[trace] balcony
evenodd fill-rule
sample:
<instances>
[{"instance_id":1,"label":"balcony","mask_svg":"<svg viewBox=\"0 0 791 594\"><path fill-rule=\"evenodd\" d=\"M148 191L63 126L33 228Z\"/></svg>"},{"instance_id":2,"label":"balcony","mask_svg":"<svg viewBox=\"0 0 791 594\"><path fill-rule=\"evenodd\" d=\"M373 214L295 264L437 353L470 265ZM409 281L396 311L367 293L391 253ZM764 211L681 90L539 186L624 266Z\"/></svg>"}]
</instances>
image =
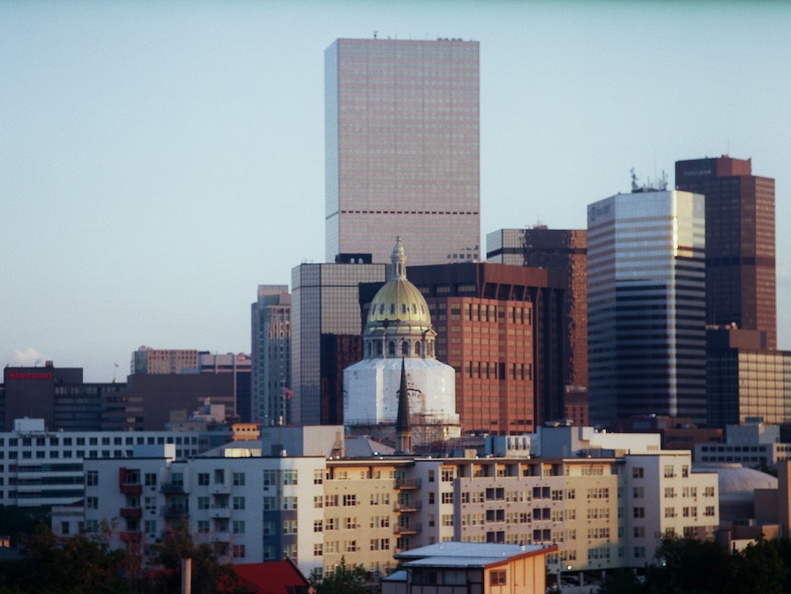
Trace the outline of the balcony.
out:
<instances>
[{"instance_id":1,"label":"balcony","mask_svg":"<svg viewBox=\"0 0 791 594\"><path fill-rule=\"evenodd\" d=\"M393 508L394 512L399 513L403 513L416 512L420 510L422 506L420 501L416 501L412 502L395 502Z\"/></svg>"},{"instance_id":2,"label":"balcony","mask_svg":"<svg viewBox=\"0 0 791 594\"><path fill-rule=\"evenodd\" d=\"M125 495L131 495L133 496L142 494L143 487L140 483L135 484L129 483L121 483L119 486L121 493Z\"/></svg>"},{"instance_id":3,"label":"balcony","mask_svg":"<svg viewBox=\"0 0 791 594\"><path fill-rule=\"evenodd\" d=\"M209 518L216 518L220 519L225 518L230 518L230 508L224 507L212 507L209 511Z\"/></svg>"},{"instance_id":4,"label":"balcony","mask_svg":"<svg viewBox=\"0 0 791 594\"><path fill-rule=\"evenodd\" d=\"M226 531L219 532L214 532L211 537L211 541L214 543L228 543L231 541L231 537L230 532Z\"/></svg>"},{"instance_id":5,"label":"balcony","mask_svg":"<svg viewBox=\"0 0 791 594\"><path fill-rule=\"evenodd\" d=\"M161 492L164 494L185 494L184 485L181 483L166 482L161 484Z\"/></svg>"},{"instance_id":6,"label":"balcony","mask_svg":"<svg viewBox=\"0 0 791 594\"><path fill-rule=\"evenodd\" d=\"M394 530L394 534L398 536L413 535L420 533L421 529L421 523L410 525L397 525Z\"/></svg>"},{"instance_id":7,"label":"balcony","mask_svg":"<svg viewBox=\"0 0 791 594\"><path fill-rule=\"evenodd\" d=\"M142 508L120 508L120 517L127 519L140 519L142 516Z\"/></svg>"},{"instance_id":8,"label":"balcony","mask_svg":"<svg viewBox=\"0 0 791 594\"><path fill-rule=\"evenodd\" d=\"M209 493L213 495L221 495L230 493L230 486L223 484L212 484L209 489Z\"/></svg>"},{"instance_id":9,"label":"balcony","mask_svg":"<svg viewBox=\"0 0 791 594\"><path fill-rule=\"evenodd\" d=\"M177 519L184 518L188 517L189 513L187 507L177 506L171 506L166 508L164 512L164 517L168 519Z\"/></svg>"},{"instance_id":10,"label":"balcony","mask_svg":"<svg viewBox=\"0 0 791 594\"><path fill-rule=\"evenodd\" d=\"M121 541L127 544L136 544L141 542L142 538L142 533L139 531L128 531L124 532L120 532L119 536Z\"/></svg>"},{"instance_id":11,"label":"balcony","mask_svg":"<svg viewBox=\"0 0 791 594\"><path fill-rule=\"evenodd\" d=\"M419 478L396 478L394 488L397 490L414 490L420 488L421 482Z\"/></svg>"}]
</instances>

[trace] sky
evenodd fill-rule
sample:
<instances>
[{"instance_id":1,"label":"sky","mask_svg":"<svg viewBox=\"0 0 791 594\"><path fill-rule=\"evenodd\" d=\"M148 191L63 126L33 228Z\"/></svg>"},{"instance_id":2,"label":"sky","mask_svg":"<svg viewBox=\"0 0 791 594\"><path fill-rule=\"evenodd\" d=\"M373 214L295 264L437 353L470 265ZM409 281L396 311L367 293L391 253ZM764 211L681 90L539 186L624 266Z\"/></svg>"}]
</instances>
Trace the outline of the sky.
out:
<instances>
[{"instance_id":1,"label":"sky","mask_svg":"<svg viewBox=\"0 0 791 594\"><path fill-rule=\"evenodd\" d=\"M480 41L481 213L482 247L488 232L542 223L552 228L586 228L586 204L630 189L630 169L644 182L667 173L672 187L675 160L724 155L752 159L754 174L776 178L776 207L779 347L791 350L791 237L785 233L791 213L791 2L610 2L428 1L424 2L214 1L6 1L0 2L0 364L23 365L52 360L57 367L84 367L85 381L125 380L132 352L142 345L223 352L250 352L250 307L259 284L289 284L295 265L324 261L324 50L338 37L418 39L455 38Z\"/></svg>"}]
</instances>

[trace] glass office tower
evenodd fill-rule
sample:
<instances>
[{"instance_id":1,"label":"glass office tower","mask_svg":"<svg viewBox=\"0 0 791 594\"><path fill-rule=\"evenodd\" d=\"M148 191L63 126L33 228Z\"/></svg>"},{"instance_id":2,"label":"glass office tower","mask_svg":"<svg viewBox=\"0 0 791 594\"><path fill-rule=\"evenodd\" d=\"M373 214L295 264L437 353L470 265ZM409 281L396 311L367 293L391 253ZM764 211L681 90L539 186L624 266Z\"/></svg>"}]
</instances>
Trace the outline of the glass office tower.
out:
<instances>
[{"instance_id":1,"label":"glass office tower","mask_svg":"<svg viewBox=\"0 0 791 594\"><path fill-rule=\"evenodd\" d=\"M410 265L451 263L479 259L480 223L479 92L479 42L445 39L433 41L369 39L338 39L325 52L326 202L326 260L333 263L340 254L372 254L374 263L389 263L392 242L399 236L408 248Z\"/></svg>"},{"instance_id":2,"label":"glass office tower","mask_svg":"<svg viewBox=\"0 0 791 594\"><path fill-rule=\"evenodd\" d=\"M689 417L704 426L706 421L705 251L705 200L702 195L679 191L639 191L629 194L618 194L588 206L588 316L590 413L592 422L606 425L611 419L647 414Z\"/></svg>"}]
</instances>

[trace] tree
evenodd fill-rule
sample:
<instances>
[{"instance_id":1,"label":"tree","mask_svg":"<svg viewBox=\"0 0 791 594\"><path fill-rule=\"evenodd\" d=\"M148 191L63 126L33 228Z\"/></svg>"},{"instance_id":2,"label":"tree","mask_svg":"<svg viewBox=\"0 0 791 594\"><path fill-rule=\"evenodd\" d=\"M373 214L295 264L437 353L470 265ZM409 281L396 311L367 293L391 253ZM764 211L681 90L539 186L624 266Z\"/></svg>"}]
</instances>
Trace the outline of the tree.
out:
<instances>
[{"instance_id":1,"label":"tree","mask_svg":"<svg viewBox=\"0 0 791 594\"><path fill-rule=\"evenodd\" d=\"M319 580L312 580L312 584L317 594L364 594L366 591L366 571L362 566L348 567L345 562L345 557L342 557L340 563L332 573Z\"/></svg>"},{"instance_id":2,"label":"tree","mask_svg":"<svg viewBox=\"0 0 791 594\"><path fill-rule=\"evenodd\" d=\"M602 585L598 594L637 594L646 592L646 586L636 575L633 571L622 569L617 569L612 573Z\"/></svg>"},{"instance_id":3,"label":"tree","mask_svg":"<svg viewBox=\"0 0 791 594\"><path fill-rule=\"evenodd\" d=\"M22 538L22 559L8 563L3 569L3 590L9 592L24 591L22 592L81 594L92 592L103 592L109 594L126 594L132 591L123 577L122 566L124 552L110 550L105 545L82 534L60 541L43 521L34 533Z\"/></svg>"},{"instance_id":4,"label":"tree","mask_svg":"<svg viewBox=\"0 0 791 594\"><path fill-rule=\"evenodd\" d=\"M246 588L231 566L220 563L209 544L196 545L184 524L183 524L166 530L161 541L153 545L154 556L152 562L159 567L150 586L152 592L179 592L182 576L181 571L182 559L190 558L192 567L191 580L193 594L214 594L220 592L231 594L249 594L250 590Z\"/></svg>"},{"instance_id":5,"label":"tree","mask_svg":"<svg viewBox=\"0 0 791 594\"><path fill-rule=\"evenodd\" d=\"M789 572L780 556L779 549L779 544L778 540L770 541L760 539L754 543L749 544L745 549L733 555L734 560L736 577L735 582L739 584L740 591L749 592L759 592L763 594L782 594L787 591L784 585L784 581Z\"/></svg>"}]
</instances>

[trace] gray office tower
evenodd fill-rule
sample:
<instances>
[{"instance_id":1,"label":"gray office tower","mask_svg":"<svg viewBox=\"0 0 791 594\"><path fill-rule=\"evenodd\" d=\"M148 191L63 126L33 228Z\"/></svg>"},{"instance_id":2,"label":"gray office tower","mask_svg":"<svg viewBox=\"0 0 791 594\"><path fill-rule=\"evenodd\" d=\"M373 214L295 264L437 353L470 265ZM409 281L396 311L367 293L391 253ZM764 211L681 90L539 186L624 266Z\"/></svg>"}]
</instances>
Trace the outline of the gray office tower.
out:
<instances>
[{"instance_id":1,"label":"gray office tower","mask_svg":"<svg viewBox=\"0 0 791 594\"><path fill-rule=\"evenodd\" d=\"M373 263L388 263L393 242L398 235L409 250L409 265L438 264L478 260L480 251L479 62L479 42L445 39L431 41L376 39L338 39L325 52L326 200L326 261L349 261L349 257L371 253Z\"/></svg>"},{"instance_id":2,"label":"gray office tower","mask_svg":"<svg viewBox=\"0 0 791 594\"><path fill-rule=\"evenodd\" d=\"M608 424L612 419L629 417L638 413L688 417L704 426L706 421L705 248L705 208L703 195L680 191L637 191L630 194L618 194L588 206L588 314L590 418L595 424Z\"/></svg>"},{"instance_id":3,"label":"gray office tower","mask_svg":"<svg viewBox=\"0 0 791 594\"><path fill-rule=\"evenodd\" d=\"M292 333L291 372L293 396L291 407L291 423L296 425L343 424L343 369L362 359L362 339L363 317L360 301L360 285L366 283L383 283L386 279L386 265L365 263L312 264L306 263L292 269L292 302L291 325Z\"/></svg>"},{"instance_id":4,"label":"gray office tower","mask_svg":"<svg viewBox=\"0 0 791 594\"><path fill-rule=\"evenodd\" d=\"M252 377L251 420L260 422L262 426L290 424L292 397L290 373L291 357L291 296L288 291L288 287L283 285L258 285L257 301L251 305L251 339Z\"/></svg>"}]
</instances>

